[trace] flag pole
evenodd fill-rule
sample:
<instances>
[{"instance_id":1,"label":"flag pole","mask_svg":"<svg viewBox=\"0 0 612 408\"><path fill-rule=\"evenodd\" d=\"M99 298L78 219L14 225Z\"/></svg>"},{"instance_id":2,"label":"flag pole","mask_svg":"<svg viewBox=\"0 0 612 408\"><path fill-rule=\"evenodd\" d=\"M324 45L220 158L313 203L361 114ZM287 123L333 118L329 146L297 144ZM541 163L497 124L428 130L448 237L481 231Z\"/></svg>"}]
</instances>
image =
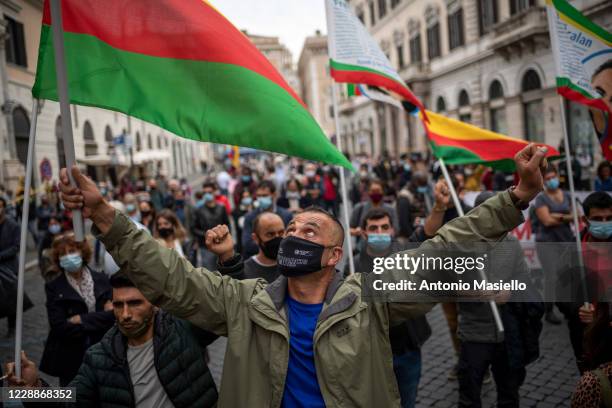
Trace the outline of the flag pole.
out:
<instances>
[{"instance_id":1,"label":"flag pole","mask_svg":"<svg viewBox=\"0 0 612 408\"><path fill-rule=\"evenodd\" d=\"M65 59L63 31L61 8L61 0L50 0L50 9L52 18L53 40L55 59L57 86L59 99L64 151L66 159L67 171L71 184L76 187L76 183L70 170L75 163L75 152L70 107ZM72 215L73 227L76 241L81 243L84 239L84 230L82 214L80 210L73 210Z\"/></svg>"},{"instance_id":2,"label":"flag pole","mask_svg":"<svg viewBox=\"0 0 612 408\"><path fill-rule=\"evenodd\" d=\"M22 338L23 316L24 282L25 267L29 214L30 198L30 193L32 181L32 175L34 150L38 115L39 100L34 98L32 110L32 121L30 126L28 147L26 163L26 173L24 185L24 191L22 215L20 235L20 246L18 270L18 278L15 329L15 373L17 378L21 378L21 360Z\"/></svg>"},{"instance_id":3,"label":"flag pole","mask_svg":"<svg viewBox=\"0 0 612 408\"><path fill-rule=\"evenodd\" d=\"M449 174L445 163L443 158L438 158L445 179L447 183L454 204L456 209L459 216L464 216L464 212L462 207L458 196ZM496 302L493 300L489 300L489 304L499 333L504 332L504 328L498 308ZM480 277L480 279L484 282L488 281L486 275L483 269L478 269Z\"/></svg>"},{"instance_id":4,"label":"flag pole","mask_svg":"<svg viewBox=\"0 0 612 408\"><path fill-rule=\"evenodd\" d=\"M565 106L563 97L559 95L562 125L564 138L565 160L570 191L570 195L572 207L573 222L575 230L575 239L577 250L577 254L578 266L580 270L582 285L582 290L584 298L584 306L588 308L589 304L588 300L588 296L584 266L584 262L580 237L580 230L577 205L578 203L576 198L572 167L571 162L571 155L569 139L567 128Z\"/></svg>"},{"instance_id":5,"label":"flag pole","mask_svg":"<svg viewBox=\"0 0 612 408\"><path fill-rule=\"evenodd\" d=\"M343 215L345 226L345 239L347 244L349 268L350 274L355 274L355 269L354 260L350 230L349 211L345 172L343 167L337 166L340 174L340 182L343 205ZM336 132L336 141L338 149L342 153L342 140L340 132L338 105L338 94L336 82L332 81L331 88L332 86L332 100L334 117Z\"/></svg>"}]
</instances>

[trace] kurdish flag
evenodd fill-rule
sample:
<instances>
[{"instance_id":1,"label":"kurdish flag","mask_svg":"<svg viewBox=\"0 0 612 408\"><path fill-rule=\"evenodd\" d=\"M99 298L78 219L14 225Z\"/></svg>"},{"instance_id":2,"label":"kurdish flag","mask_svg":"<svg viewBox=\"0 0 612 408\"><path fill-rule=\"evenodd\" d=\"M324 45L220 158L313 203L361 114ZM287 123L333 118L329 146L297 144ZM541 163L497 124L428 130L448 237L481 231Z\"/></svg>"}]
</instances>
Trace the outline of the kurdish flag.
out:
<instances>
[{"instance_id":1,"label":"kurdish flag","mask_svg":"<svg viewBox=\"0 0 612 408\"><path fill-rule=\"evenodd\" d=\"M439 158L443 158L447 164L483 164L504 171L515 172L514 155L529 143L524 140L513 138L479 128L475 126L428 111L429 122L423 121L434 155ZM559 152L551 146L540 144L548 148L547 157L559 157Z\"/></svg>"},{"instance_id":2,"label":"kurdish flag","mask_svg":"<svg viewBox=\"0 0 612 408\"><path fill-rule=\"evenodd\" d=\"M205 0L61 0L66 63L71 103L99 107L125 113L156 125L187 139L257 148L353 168L349 161L334 147L308 111L305 105L271 64L242 33ZM32 92L35 98L58 100L49 1L45 0L37 74Z\"/></svg>"},{"instance_id":3,"label":"kurdish flag","mask_svg":"<svg viewBox=\"0 0 612 408\"><path fill-rule=\"evenodd\" d=\"M396 71L385 54L358 18L354 14L345 0L326 0L326 10L328 33L328 48L330 59L330 69L332 78L337 82L369 85L383 88L394 93L407 100L424 111L423 105L410 90Z\"/></svg>"},{"instance_id":4,"label":"kurdish flag","mask_svg":"<svg viewBox=\"0 0 612 408\"><path fill-rule=\"evenodd\" d=\"M612 34L589 20L569 3L565 0L546 0L551 41L551 45L556 65L557 76L556 80L558 93L571 100L605 111L610 111L610 106L604 102L601 94L593 84L594 77L602 71L607 65L612 70Z\"/></svg>"}]
</instances>

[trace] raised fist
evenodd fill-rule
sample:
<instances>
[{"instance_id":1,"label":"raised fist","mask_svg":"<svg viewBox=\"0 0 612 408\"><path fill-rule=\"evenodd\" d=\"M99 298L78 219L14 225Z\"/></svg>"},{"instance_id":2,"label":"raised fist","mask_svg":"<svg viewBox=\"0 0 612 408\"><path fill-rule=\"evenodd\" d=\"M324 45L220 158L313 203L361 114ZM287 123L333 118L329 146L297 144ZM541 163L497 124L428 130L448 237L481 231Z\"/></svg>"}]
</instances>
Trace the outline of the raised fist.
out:
<instances>
[{"instance_id":1,"label":"raised fist","mask_svg":"<svg viewBox=\"0 0 612 408\"><path fill-rule=\"evenodd\" d=\"M205 235L205 244L208 250L219 257L220 262L224 262L234 256L234 241L228 227L225 225L217 225L217 226L207 231Z\"/></svg>"}]
</instances>

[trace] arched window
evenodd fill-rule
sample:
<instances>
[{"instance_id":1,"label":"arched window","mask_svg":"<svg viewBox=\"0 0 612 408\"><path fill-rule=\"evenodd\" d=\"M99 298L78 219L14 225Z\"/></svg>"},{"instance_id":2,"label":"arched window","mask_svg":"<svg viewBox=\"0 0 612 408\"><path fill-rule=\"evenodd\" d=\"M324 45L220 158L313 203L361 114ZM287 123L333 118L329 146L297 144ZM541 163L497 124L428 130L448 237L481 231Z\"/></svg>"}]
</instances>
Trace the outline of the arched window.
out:
<instances>
[{"instance_id":1,"label":"arched window","mask_svg":"<svg viewBox=\"0 0 612 408\"><path fill-rule=\"evenodd\" d=\"M462 90L459 95L458 100L458 106L461 107L469 106L470 105L469 96L466 90Z\"/></svg>"},{"instance_id":2,"label":"arched window","mask_svg":"<svg viewBox=\"0 0 612 408\"><path fill-rule=\"evenodd\" d=\"M436 105L436 111L439 113L445 112L446 110L446 103L443 97L441 96L437 98Z\"/></svg>"},{"instance_id":3,"label":"arched window","mask_svg":"<svg viewBox=\"0 0 612 408\"><path fill-rule=\"evenodd\" d=\"M111 154L113 149L114 149L113 138L113 134L111 129L109 125L105 126L104 139L106 143L107 150L107 154L109 155Z\"/></svg>"},{"instance_id":4,"label":"arched window","mask_svg":"<svg viewBox=\"0 0 612 408\"><path fill-rule=\"evenodd\" d=\"M135 148L136 146L136 151L141 151L142 147L142 142L141 137L139 132L137 132L136 135L136 141Z\"/></svg>"},{"instance_id":5,"label":"arched window","mask_svg":"<svg viewBox=\"0 0 612 408\"><path fill-rule=\"evenodd\" d=\"M157 138L157 149L160 150L162 149L162 139L161 135L158 135Z\"/></svg>"},{"instance_id":6,"label":"arched window","mask_svg":"<svg viewBox=\"0 0 612 408\"><path fill-rule=\"evenodd\" d=\"M541 86L541 81L539 76L535 70L531 69L526 72L523 77L522 81L522 85L521 87L523 92L527 92L541 89L542 85Z\"/></svg>"},{"instance_id":7,"label":"arched window","mask_svg":"<svg viewBox=\"0 0 612 408\"><path fill-rule=\"evenodd\" d=\"M97 155L98 151L98 147L94 136L93 129L89 121L85 121L83 128L83 136L85 144L85 155L90 156Z\"/></svg>"},{"instance_id":8,"label":"arched window","mask_svg":"<svg viewBox=\"0 0 612 408\"><path fill-rule=\"evenodd\" d=\"M55 131L56 141L58 160L58 164L60 168L64 168L67 166L65 153L64 146L63 135L63 131L61 121L61 116L58 116L56 120L55 127Z\"/></svg>"},{"instance_id":9,"label":"arched window","mask_svg":"<svg viewBox=\"0 0 612 408\"><path fill-rule=\"evenodd\" d=\"M507 131L506 114L505 109L504 92L500 81L494 79L489 88L490 122L490 128L492 131L505 134Z\"/></svg>"},{"instance_id":10,"label":"arched window","mask_svg":"<svg viewBox=\"0 0 612 408\"><path fill-rule=\"evenodd\" d=\"M524 123L524 130L526 139L535 142L544 142L544 113L542 87L542 83L539 75L535 70L531 69L524 74L521 83Z\"/></svg>"},{"instance_id":11,"label":"arched window","mask_svg":"<svg viewBox=\"0 0 612 408\"><path fill-rule=\"evenodd\" d=\"M458 100L459 114L459 120L467 123L471 123L471 109L469 96L466 90L462 90L459 94Z\"/></svg>"},{"instance_id":12,"label":"arched window","mask_svg":"<svg viewBox=\"0 0 612 408\"><path fill-rule=\"evenodd\" d=\"M147 136L147 146L149 150L152 150L153 148L153 142L151 134L149 133Z\"/></svg>"},{"instance_id":13,"label":"arched window","mask_svg":"<svg viewBox=\"0 0 612 408\"><path fill-rule=\"evenodd\" d=\"M14 135L18 160L24 165L26 165L27 159L29 135L30 122L26 111L22 107L18 107L13 110L12 115Z\"/></svg>"}]
</instances>

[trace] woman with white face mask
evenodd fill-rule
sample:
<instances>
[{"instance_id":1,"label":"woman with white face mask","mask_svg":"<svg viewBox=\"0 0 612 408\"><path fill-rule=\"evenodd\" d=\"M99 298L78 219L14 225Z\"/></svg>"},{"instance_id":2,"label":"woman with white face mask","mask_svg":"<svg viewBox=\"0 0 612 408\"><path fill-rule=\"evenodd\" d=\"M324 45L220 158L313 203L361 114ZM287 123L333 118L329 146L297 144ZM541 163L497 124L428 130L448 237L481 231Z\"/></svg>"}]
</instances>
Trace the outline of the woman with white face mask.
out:
<instances>
[{"instance_id":1,"label":"woman with white face mask","mask_svg":"<svg viewBox=\"0 0 612 408\"><path fill-rule=\"evenodd\" d=\"M536 236L536 249L544 274L544 296L546 304L546 320L553 324L561 324L561 319L553 312L554 305L553 301L556 276L560 269L559 254L567 247L563 243L573 242L575 238L570 226L573 220L570 196L560 188L559 174L556 168L551 165L546 170L544 174L544 190L535 198L535 215L537 219L534 224L538 227L534 232Z\"/></svg>"},{"instance_id":2,"label":"woman with white face mask","mask_svg":"<svg viewBox=\"0 0 612 408\"><path fill-rule=\"evenodd\" d=\"M45 285L47 299L46 304L49 320L50 332L46 342L40 366L41 371L59 378L60 386L66 386L75 376L81 364L86 350L101 339L106 332L114 323L112 301L112 290L106 276L90 269L87 264L91 257L92 249L86 241L76 243L74 233L66 233L55 238L52 247L53 265L59 273L57 277Z\"/></svg>"}]
</instances>

